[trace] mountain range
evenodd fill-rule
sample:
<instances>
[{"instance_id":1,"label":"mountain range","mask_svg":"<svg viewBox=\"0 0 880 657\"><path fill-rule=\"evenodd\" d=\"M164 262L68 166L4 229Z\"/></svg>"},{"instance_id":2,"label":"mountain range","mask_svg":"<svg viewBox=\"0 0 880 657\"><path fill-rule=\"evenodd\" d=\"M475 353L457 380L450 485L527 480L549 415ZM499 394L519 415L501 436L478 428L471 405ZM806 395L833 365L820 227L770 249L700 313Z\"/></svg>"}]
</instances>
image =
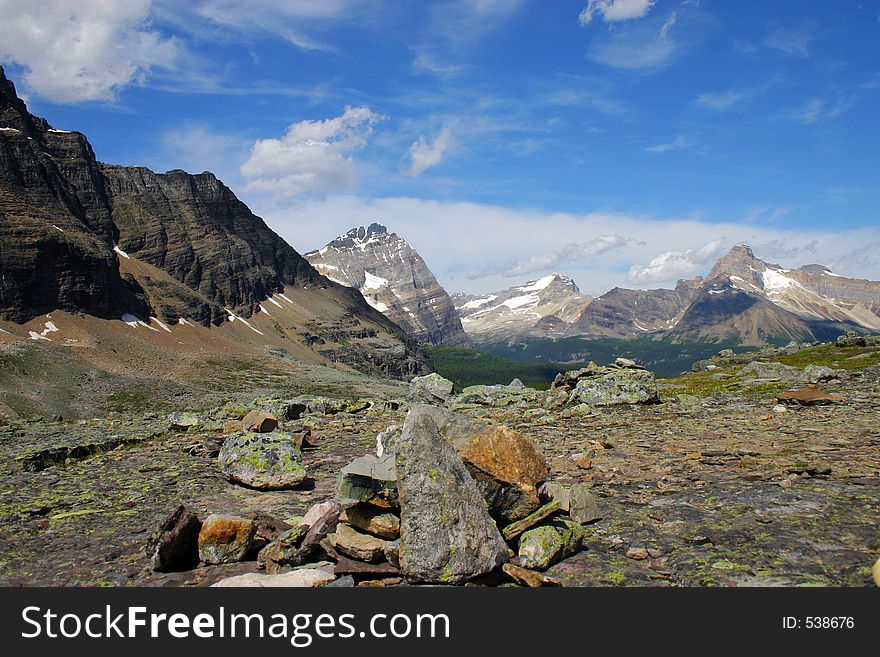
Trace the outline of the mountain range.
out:
<instances>
[{"instance_id":1,"label":"mountain range","mask_svg":"<svg viewBox=\"0 0 880 657\"><path fill-rule=\"evenodd\" d=\"M325 278L208 171L194 176L178 169L161 174L145 168L109 165L99 162L83 133L55 129L44 119L31 115L0 67L0 319L19 324L37 321L36 340L63 339L41 316L58 311L170 332L184 326L229 328L243 326L249 340L267 344L275 341L317 363L336 364L393 376L409 376L427 368L426 354L403 331L353 290Z\"/></svg>"}]
</instances>

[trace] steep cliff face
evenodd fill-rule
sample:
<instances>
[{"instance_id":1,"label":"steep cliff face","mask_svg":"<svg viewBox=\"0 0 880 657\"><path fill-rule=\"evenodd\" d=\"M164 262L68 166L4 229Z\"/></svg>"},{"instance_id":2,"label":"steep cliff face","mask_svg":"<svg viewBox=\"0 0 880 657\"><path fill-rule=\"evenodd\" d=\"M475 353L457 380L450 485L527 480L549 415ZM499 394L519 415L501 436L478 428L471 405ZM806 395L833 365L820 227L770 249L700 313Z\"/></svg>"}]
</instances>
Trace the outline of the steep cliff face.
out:
<instances>
[{"instance_id":1,"label":"steep cliff face","mask_svg":"<svg viewBox=\"0 0 880 657\"><path fill-rule=\"evenodd\" d=\"M690 290L686 287L679 289L632 290L618 287L594 299L572 326L570 334L591 337L632 338L651 332L666 330L674 325L677 318L688 305Z\"/></svg>"},{"instance_id":2,"label":"steep cliff face","mask_svg":"<svg viewBox=\"0 0 880 657\"><path fill-rule=\"evenodd\" d=\"M109 205L91 148L82 134L54 130L45 120L31 116L0 67L0 318L21 322L55 309L86 312L103 317L118 317L127 312L145 314L149 311L142 292L135 282L120 275L117 258L112 249L113 231Z\"/></svg>"},{"instance_id":3,"label":"steep cliff face","mask_svg":"<svg viewBox=\"0 0 880 657\"><path fill-rule=\"evenodd\" d=\"M369 304L384 314L408 334L423 343L465 346L470 344L449 295L440 285L419 254L403 239L394 233L389 233L384 226L375 223L367 227L354 228L318 250L306 253L304 257L322 274L336 282L359 290Z\"/></svg>"},{"instance_id":4,"label":"steep cliff face","mask_svg":"<svg viewBox=\"0 0 880 657\"><path fill-rule=\"evenodd\" d=\"M246 207L213 173L193 175L177 170L158 175L144 168L99 164L84 134L53 129L45 120L30 115L0 67L0 318L22 324L40 315L60 310L118 320L127 314L148 320L152 315L171 325L183 319L209 326L251 317L265 308L260 301L280 307L279 294L295 296L296 304L286 299L285 326L273 319L276 336L300 344L324 359L374 373L409 376L427 369L427 355L392 322L367 304L359 294L325 278ZM268 342L266 332L248 323L255 342Z\"/></svg>"},{"instance_id":5,"label":"steep cliff face","mask_svg":"<svg viewBox=\"0 0 880 657\"><path fill-rule=\"evenodd\" d=\"M119 248L125 255L162 269L196 294L185 300L163 295L156 300L155 308L161 317L170 321L182 316L204 323L219 324L227 318L230 309L249 317L261 301L288 285L325 288L330 285L300 255L248 209L230 190L211 173L193 175L177 170L160 175L144 168L101 165L99 169L105 178L114 223L118 232L116 239ZM148 292L159 297L161 292L152 280L142 282Z\"/></svg>"}]
</instances>

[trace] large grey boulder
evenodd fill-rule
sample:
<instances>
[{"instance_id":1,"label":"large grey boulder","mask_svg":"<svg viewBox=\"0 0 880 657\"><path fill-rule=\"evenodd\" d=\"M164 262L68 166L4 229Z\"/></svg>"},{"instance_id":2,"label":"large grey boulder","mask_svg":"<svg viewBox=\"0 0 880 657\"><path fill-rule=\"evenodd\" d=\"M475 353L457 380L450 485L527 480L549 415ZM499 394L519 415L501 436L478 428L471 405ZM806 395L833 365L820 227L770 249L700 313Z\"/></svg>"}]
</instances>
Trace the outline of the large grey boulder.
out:
<instances>
[{"instance_id":1,"label":"large grey boulder","mask_svg":"<svg viewBox=\"0 0 880 657\"><path fill-rule=\"evenodd\" d=\"M436 373L432 373L425 376L420 376L413 378L410 382L409 387L408 400L420 403L433 404L443 404L452 396L453 388L453 382Z\"/></svg>"},{"instance_id":2,"label":"large grey boulder","mask_svg":"<svg viewBox=\"0 0 880 657\"><path fill-rule=\"evenodd\" d=\"M756 378L773 380L788 381L795 381L799 379L801 375L801 371L794 367L775 362L770 362L752 361L740 370L741 375L750 375Z\"/></svg>"},{"instance_id":3,"label":"large grey boulder","mask_svg":"<svg viewBox=\"0 0 880 657\"><path fill-rule=\"evenodd\" d=\"M487 510L482 496L464 464L455 451L442 437L436 423L423 406L417 406L408 414L402 434L396 446L398 483L401 510L400 567L409 582L458 583L498 568L509 559L507 546Z\"/></svg>"},{"instance_id":4,"label":"large grey boulder","mask_svg":"<svg viewBox=\"0 0 880 657\"><path fill-rule=\"evenodd\" d=\"M622 404L636 404L659 403L659 396L654 373L643 369L620 368L595 376L589 376L580 379L568 399L568 404L579 404L584 403L594 406L604 406Z\"/></svg>"},{"instance_id":5,"label":"large grey boulder","mask_svg":"<svg viewBox=\"0 0 880 657\"><path fill-rule=\"evenodd\" d=\"M307 474L295 442L291 437L281 433L247 433L230 435L224 443L218 456L218 461L221 472L231 480L255 488L269 490L291 489L302 483Z\"/></svg>"},{"instance_id":6,"label":"large grey boulder","mask_svg":"<svg viewBox=\"0 0 880 657\"><path fill-rule=\"evenodd\" d=\"M534 389L525 387L520 382L520 385L475 385L464 388L461 393L453 399L454 404L461 405L473 404L492 407L527 406L539 406L544 394Z\"/></svg>"},{"instance_id":7,"label":"large grey boulder","mask_svg":"<svg viewBox=\"0 0 880 657\"><path fill-rule=\"evenodd\" d=\"M421 412L431 417L445 441L451 445L464 463L488 505L489 514L495 519L506 524L522 518L541 506L536 487L547 479L548 467L543 457L532 442L519 432L502 425L490 425L440 407L421 407Z\"/></svg>"}]
</instances>

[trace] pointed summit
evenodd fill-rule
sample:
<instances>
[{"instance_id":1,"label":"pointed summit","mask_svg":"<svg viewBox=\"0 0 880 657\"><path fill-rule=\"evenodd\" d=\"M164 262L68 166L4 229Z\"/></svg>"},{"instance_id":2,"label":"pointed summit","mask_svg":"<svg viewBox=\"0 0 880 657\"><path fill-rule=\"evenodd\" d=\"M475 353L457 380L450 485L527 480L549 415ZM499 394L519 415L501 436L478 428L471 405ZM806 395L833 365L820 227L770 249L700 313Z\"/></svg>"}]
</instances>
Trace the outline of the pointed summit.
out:
<instances>
[{"instance_id":1,"label":"pointed summit","mask_svg":"<svg viewBox=\"0 0 880 657\"><path fill-rule=\"evenodd\" d=\"M375 222L367 226L355 227L328 243L325 247L305 254L305 258L321 273L337 283L357 289L371 306L385 315L418 341L431 344L468 345L469 341L462 328L461 322L446 291L442 288L419 254L402 238L395 233L389 233L385 226Z\"/></svg>"}]
</instances>

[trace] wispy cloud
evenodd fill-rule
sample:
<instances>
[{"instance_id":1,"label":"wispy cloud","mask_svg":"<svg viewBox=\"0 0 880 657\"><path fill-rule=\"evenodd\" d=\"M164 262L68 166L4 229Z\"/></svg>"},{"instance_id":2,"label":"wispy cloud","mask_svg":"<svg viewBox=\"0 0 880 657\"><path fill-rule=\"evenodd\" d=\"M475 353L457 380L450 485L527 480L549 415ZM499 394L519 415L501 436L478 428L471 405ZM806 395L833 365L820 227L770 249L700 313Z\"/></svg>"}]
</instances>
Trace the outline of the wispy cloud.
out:
<instances>
[{"instance_id":1,"label":"wispy cloud","mask_svg":"<svg viewBox=\"0 0 880 657\"><path fill-rule=\"evenodd\" d=\"M689 149L693 147L695 144L682 135L678 135L672 142L664 143L651 146L645 148L646 151L653 154L658 154Z\"/></svg>"},{"instance_id":2,"label":"wispy cloud","mask_svg":"<svg viewBox=\"0 0 880 657\"><path fill-rule=\"evenodd\" d=\"M695 101L697 105L721 111L727 110L743 100L746 96L744 93L732 90L721 92L705 92L698 95Z\"/></svg>"},{"instance_id":3,"label":"wispy cloud","mask_svg":"<svg viewBox=\"0 0 880 657\"><path fill-rule=\"evenodd\" d=\"M766 35L763 42L765 46L788 54L803 57L809 57L809 48L815 37L816 23L809 22L799 26L779 28Z\"/></svg>"},{"instance_id":4,"label":"wispy cloud","mask_svg":"<svg viewBox=\"0 0 880 657\"><path fill-rule=\"evenodd\" d=\"M451 130L444 127L430 143L425 140L424 135L420 135L419 139L410 146L409 151L410 165L407 171L407 175L414 177L418 176L426 170L441 163L451 142Z\"/></svg>"},{"instance_id":5,"label":"wispy cloud","mask_svg":"<svg viewBox=\"0 0 880 657\"><path fill-rule=\"evenodd\" d=\"M644 246L644 242L616 234L606 234L590 241L577 243L569 243L562 248L553 252L529 258L503 270L503 274L510 277L521 276L540 271L546 271L561 266L588 260L609 251L635 245Z\"/></svg>"},{"instance_id":6,"label":"wispy cloud","mask_svg":"<svg viewBox=\"0 0 880 657\"><path fill-rule=\"evenodd\" d=\"M679 45L672 32L678 20L677 13L674 12L664 20L647 19L627 29L611 31L596 38L589 51L590 57L606 66L623 69L645 69L658 67L668 62L678 53Z\"/></svg>"}]
</instances>

